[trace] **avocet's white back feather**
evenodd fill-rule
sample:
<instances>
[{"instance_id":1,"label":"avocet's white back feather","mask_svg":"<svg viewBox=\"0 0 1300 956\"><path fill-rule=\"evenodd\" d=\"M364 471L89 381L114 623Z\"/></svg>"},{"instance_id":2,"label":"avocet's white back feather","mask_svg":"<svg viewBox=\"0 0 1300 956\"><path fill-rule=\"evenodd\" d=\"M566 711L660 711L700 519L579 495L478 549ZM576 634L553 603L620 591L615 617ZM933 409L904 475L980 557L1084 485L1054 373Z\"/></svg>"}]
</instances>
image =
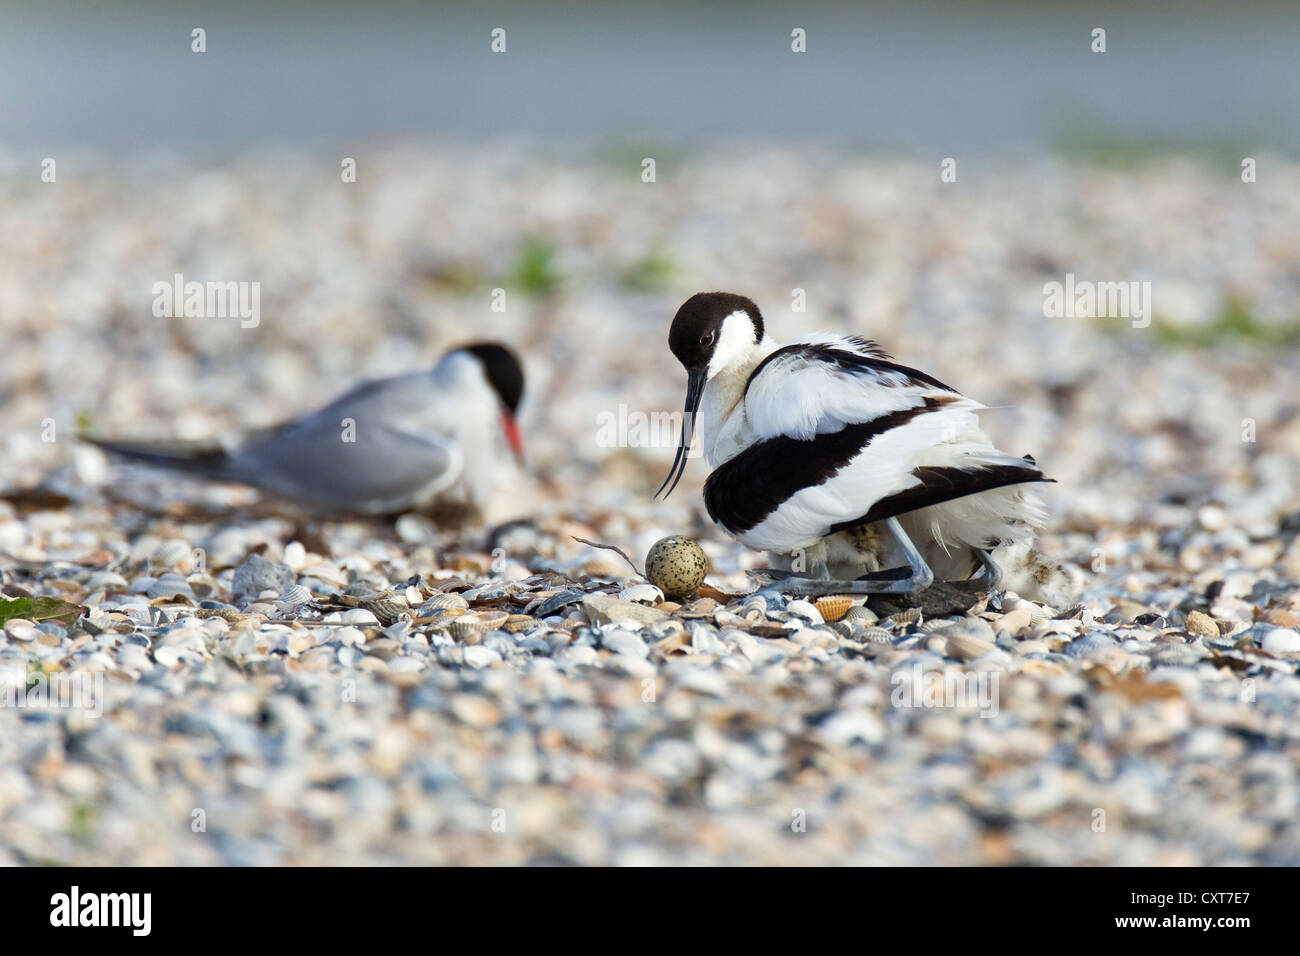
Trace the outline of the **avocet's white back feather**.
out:
<instances>
[{"instance_id":1,"label":"avocet's white back feather","mask_svg":"<svg viewBox=\"0 0 1300 956\"><path fill-rule=\"evenodd\" d=\"M923 405L927 395L952 394L931 384L914 381L901 371L866 367L845 368L809 352L787 349L800 345L821 346L869 359L883 359L884 353L861 339L818 333L796 339L768 361L751 380L745 396L745 415L755 438L786 436L802 439L841 430L846 424L867 422L890 413Z\"/></svg>"}]
</instances>

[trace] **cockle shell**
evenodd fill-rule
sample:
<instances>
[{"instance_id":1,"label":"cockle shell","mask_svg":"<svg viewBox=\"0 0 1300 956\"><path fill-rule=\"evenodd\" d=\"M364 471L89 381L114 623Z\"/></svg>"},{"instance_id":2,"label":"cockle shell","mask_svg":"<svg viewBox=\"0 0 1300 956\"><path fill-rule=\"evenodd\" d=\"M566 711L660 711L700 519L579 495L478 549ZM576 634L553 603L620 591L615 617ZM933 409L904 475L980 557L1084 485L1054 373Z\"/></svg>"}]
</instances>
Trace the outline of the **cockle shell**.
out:
<instances>
[{"instance_id":1,"label":"cockle shell","mask_svg":"<svg viewBox=\"0 0 1300 956\"><path fill-rule=\"evenodd\" d=\"M362 600L358 606L371 612L382 625L387 626L404 617L410 617L411 610L403 603L389 599Z\"/></svg>"},{"instance_id":2,"label":"cockle shell","mask_svg":"<svg viewBox=\"0 0 1300 956\"><path fill-rule=\"evenodd\" d=\"M852 607L857 603L855 599L849 596L841 595L830 595L821 597L815 602L815 606L825 621L830 622L840 621Z\"/></svg>"},{"instance_id":3,"label":"cockle shell","mask_svg":"<svg viewBox=\"0 0 1300 956\"><path fill-rule=\"evenodd\" d=\"M762 594L754 594L745 599L742 606L741 616L752 622L761 622L765 620L768 612L768 602Z\"/></svg>"},{"instance_id":4,"label":"cockle shell","mask_svg":"<svg viewBox=\"0 0 1300 956\"><path fill-rule=\"evenodd\" d=\"M435 594L422 604L419 611L426 613L438 610L458 609L463 610L468 609L468 602L458 594L449 592Z\"/></svg>"},{"instance_id":5,"label":"cockle shell","mask_svg":"<svg viewBox=\"0 0 1300 956\"><path fill-rule=\"evenodd\" d=\"M275 604L281 611L289 612L312 601L312 593L305 587L296 584L290 586L284 590Z\"/></svg>"},{"instance_id":6,"label":"cockle shell","mask_svg":"<svg viewBox=\"0 0 1300 956\"><path fill-rule=\"evenodd\" d=\"M453 619L448 626L452 636L466 643L478 643L481 639L482 633L491 630L501 628L510 616L504 612L494 611L482 611L463 614Z\"/></svg>"}]
</instances>

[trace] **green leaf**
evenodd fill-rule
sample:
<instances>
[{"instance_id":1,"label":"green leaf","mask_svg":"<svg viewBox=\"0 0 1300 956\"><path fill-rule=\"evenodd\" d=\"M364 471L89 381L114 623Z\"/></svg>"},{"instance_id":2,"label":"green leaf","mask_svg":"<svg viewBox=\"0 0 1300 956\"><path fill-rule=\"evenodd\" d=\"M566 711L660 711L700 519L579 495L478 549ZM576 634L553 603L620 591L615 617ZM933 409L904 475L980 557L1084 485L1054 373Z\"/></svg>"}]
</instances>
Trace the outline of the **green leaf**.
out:
<instances>
[{"instance_id":1,"label":"green leaf","mask_svg":"<svg viewBox=\"0 0 1300 956\"><path fill-rule=\"evenodd\" d=\"M34 621L51 620L60 620L69 625L80 616L82 610L80 606L56 598L46 597L28 597L15 599L0 598L0 625L15 617Z\"/></svg>"}]
</instances>

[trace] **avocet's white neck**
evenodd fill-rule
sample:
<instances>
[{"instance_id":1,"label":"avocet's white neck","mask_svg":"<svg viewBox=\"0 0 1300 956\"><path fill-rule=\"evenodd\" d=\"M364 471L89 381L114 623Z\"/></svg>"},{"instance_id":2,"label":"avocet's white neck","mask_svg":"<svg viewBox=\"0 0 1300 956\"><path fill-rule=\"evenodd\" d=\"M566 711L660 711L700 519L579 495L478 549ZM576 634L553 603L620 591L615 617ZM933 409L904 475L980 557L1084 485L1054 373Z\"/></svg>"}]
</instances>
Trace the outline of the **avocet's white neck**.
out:
<instances>
[{"instance_id":1,"label":"avocet's white neck","mask_svg":"<svg viewBox=\"0 0 1300 956\"><path fill-rule=\"evenodd\" d=\"M757 344L753 340L753 331L748 318L742 314L748 339L744 341L728 340L727 326L735 316L729 316L724 325L718 346L709 364L708 377L698 416L699 439L704 453L711 466L716 466L732 457L743 448L747 432L744 414L743 399L749 378L756 367L780 345L766 335ZM721 354L727 355L726 361L718 361Z\"/></svg>"}]
</instances>

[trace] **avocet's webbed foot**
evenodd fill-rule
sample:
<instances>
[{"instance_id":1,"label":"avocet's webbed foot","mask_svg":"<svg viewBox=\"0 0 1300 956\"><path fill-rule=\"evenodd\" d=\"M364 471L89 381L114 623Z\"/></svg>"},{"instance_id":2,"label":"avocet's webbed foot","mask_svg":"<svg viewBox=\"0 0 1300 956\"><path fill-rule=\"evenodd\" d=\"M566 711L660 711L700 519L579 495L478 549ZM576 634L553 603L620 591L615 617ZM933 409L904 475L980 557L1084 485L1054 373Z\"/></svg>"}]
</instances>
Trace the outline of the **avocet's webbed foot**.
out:
<instances>
[{"instance_id":1,"label":"avocet's webbed foot","mask_svg":"<svg viewBox=\"0 0 1300 956\"><path fill-rule=\"evenodd\" d=\"M869 573L855 580L835 580L828 577L796 577L791 575L776 579L762 590L773 590L789 595L810 596L832 594L863 594L908 593L924 589L933 583L933 574L896 519L891 517L885 522L896 538L908 562L908 566Z\"/></svg>"}]
</instances>

